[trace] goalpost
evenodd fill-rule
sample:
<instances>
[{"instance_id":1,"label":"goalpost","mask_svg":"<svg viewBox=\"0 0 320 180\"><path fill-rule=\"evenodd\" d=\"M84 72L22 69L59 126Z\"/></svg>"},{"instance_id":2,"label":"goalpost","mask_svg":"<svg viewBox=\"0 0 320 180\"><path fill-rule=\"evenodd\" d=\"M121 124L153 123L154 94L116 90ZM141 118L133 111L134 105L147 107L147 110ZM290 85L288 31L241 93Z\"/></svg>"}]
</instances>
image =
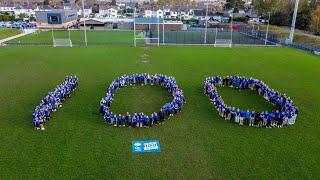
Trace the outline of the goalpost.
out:
<instances>
[{"instance_id":1,"label":"goalpost","mask_svg":"<svg viewBox=\"0 0 320 180\"><path fill-rule=\"evenodd\" d=\"M134 32L134 47L138 46L137 45L137 40L145 40L147 44L149 44L147 43L153 44L152 40L156 40L157 41L157 45L159 48L160 44L160 23L162 24L164 23L164 19L160 19L163 21L161 23L159 17L153 18L136 18L136 9L135 7L134 14L134 26L133 24ZM138 36L136 33L136 25L144 25L142 26L148 25L148 29L150 34L152 31L152 25L157 25L157 37L153 38L154 37L148 37L148 35L143 33L140 33Z\"/></svg>"},{"instance_id":2,"label":"goalpost","mask_svg":"<svg viewBox=\"0 0 320 180\"><path fill-rule=\"evenodd\" d=\"M217 39L218 30L216 27L215 42L214 47L230 47L231 49L233 42L232 44L233 34L233 12L231 15L230 31L230 39Z\"/></svg>"},{"instance_id":3,"label":"goalpost","mask_svg":"<svg viewBox=\"0 0 320 180\"><path fill-rule=\"evenodd\" d=\"M61 31L63 31L67 30L68 34L68 37L57 38L54 33L54 29L53 27L51 28L52 34L53 47L73 47L73 43L71 39L71 31L77 31L75 30L70 30L70 25L67 25L67 29L62 29ZM85 7L85 0L81 0L82 8L82 15L84 27L84 44L87 48L88 45L87 34L86 24ZM72 27L74 25L73 23ZM81 31L80 29L79 31Z\"/></svg>"},{"instance_id":4,"label":"goalpost","mask_svg":"<svg viewBox=\"0 0 320 180\"><path fill-rule=\"evenodd\" d=\"M54 35L54 31L52 28L52 35L53 43L53 47L72 47L73 45L71 39L70 30L68 27L68 38L56 38Z\"/></svg>"}]
</instances>

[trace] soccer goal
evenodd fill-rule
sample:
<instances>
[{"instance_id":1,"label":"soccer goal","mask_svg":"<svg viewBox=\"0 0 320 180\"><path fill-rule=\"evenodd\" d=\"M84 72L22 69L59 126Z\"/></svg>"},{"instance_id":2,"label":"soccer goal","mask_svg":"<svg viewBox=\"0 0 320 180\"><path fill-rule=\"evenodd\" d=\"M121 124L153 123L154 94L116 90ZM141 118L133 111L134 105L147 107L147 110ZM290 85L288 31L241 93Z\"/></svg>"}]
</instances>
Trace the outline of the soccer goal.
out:
<instances>
[{"instance_id":1,"label":"soccer goal","mask_svg":"<svg viewBox=\"0 0 320 180\"><path fill-rule=\"evenodd\" d=\"M215 31L215 40L214 47L230 47L231 49L232 45L232 31L231 34L230 36L229 31L227 31L221 30L219 33L218 28L216 28Z\"/></svg>"},{"instance_id":2,"label":"soccer goal","mask_svg":"<svg viewBox=\"0 0 320 180\"><path fill-rule=\"evenodd\" d=\"M164 19L159 17L148 18L142 17L136 17L136 8L134 11L134 20L133 24L134 32L134 47L136 47L138 42L144 41L145 43L142 44L154 44L156 43L159 48L160 44L160 25L163 25L164 28ZM152 30L155 29L157 30L157 34L156 37L153 37ZM138 30L138 35L137 33Z\"/></svg>"},{"instance_id":3,"label":"soccer goal","mask_svg":"<svg viewBox=\"0 0 320 180\"><path fill-rule=\"evenodd\" d=\"M230 39L216 39L215 42L214 47L232 47L232 40Z\"/></svg>"},{"instance_id":4,"label":"soccer goal","mask_svg":"<svg viewBox=\"0 0 320 180\"><path fill-rule=\"evenodd\" d=\"M55 36L54 31L52 28L53 47L72 47L73 45L71 40L70 29L66 30L68 31L68 35L67 37L63 37ZM59 34L61 34L61 32L65 31L64 30L60 30L62 31L59 31Z\"/></svg>"}]
</instances>

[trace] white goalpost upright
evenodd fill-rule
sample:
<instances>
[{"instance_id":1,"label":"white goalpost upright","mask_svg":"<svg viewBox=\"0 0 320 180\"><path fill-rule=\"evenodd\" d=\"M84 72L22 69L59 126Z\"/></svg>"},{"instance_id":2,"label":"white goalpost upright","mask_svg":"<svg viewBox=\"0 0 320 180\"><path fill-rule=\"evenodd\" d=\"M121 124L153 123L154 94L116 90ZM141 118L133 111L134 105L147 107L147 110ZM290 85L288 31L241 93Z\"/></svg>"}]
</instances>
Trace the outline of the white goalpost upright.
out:
<instances>
[{"instance_id":1,"label":"white goalpost upright","mask_svg":"<svg viewBox=\"0 0 320 180\"><path fill-rule=\"evenodd\" d=\"M84 28L84 32L85 46L89 45L88 44L87 42L87 38L86 23L85 14L84 10L85 10L84 0L82 0L82 8L83 18Z\"/></svg>"},{"instance_id":2,"label":"white goalpost upright","mask_svg":"<svg viewBox=\"0 0 320 180\"><path fill-rule=\"evenodd\" d=\"M151 41L155 39L157 43L156 43L159 48L160 44L160 24L165 24L159 20L165 21L164 20L159 18L160 17L152 18L136 18L136 10L135 8L134 15L134 23L133 21L134 27L133 26L134 32L134 36L133 34L134 42L134 47L138 46L137 45L137 40L143 40L148 41L145 43L155 44ZM152 25L155 25L157 30L157 36L155 37L146 37L148 36L143 33L138 34L140 35L135 34L137 33L137 29L136 26L139 25L147 25L150 34L151 32L152 34ZM164 39L163 42L164 44Z\"/></svg>"},{"instance_id":3,"label":"white goalpost upright","mask_svg":"<svg viewBox=\"0 0 320 180\"><path fill-rule=\"evenodd\" d=\"M138 46L137 45L136 40L136 29L135 20L136 12L136 8L134 8L134 23L133 21L134 27L133 26L134 30L134 47Z\"/></svg>"},{"instance_id":4,"label":"white goalpost upright","mask_svg":"<svg viewBox=\"0 0 320 180\"><path fill-rule=\"evenodd\" d=\"M206 10L205 23L205 27L204 40L204 44L207 44L207 35L208 21L208 13L209 5L209 1L207 0L206 3Z\"/></svg>"},{"instance_id":5,"label":"white goalpost upright","mask_svg":"<svg viewBox=\"0 0 320 180\"><path fill-rule=\"evenodd\" d=\"M52 35L53 43L53 47L72 47L73 45L71 39L71 35L69 27L67 30L68 30L68 38L56 38L54 35L54 31L52 27Z\"/></svg>"},{"instance_id":6,"label":"white goalpost upright","mask_svg":"<svg viewBox=\"0 0 320 180\"><path fill-rule=\"evenodd\" d=\"M287 44L293 44L293 40L295 31L295 27L297 15L298 11L299 3L300 0L295 0L295 4L293 16L292 21L290 32L289 38L286 41Z\"/></svg>"},{"instance_id":7,"label":"white goalpost upright","mask_svg":"<svg viewBox=\"0 0 320 180\"><path fill-rule=\"evenodd\" d=\"M162 29L162 43L164 46L165 42L165 23L163 18ZM165 16L164 12L165 10L163 6L163 8L163 16Z\"/></svg>"},{"instance_id":8,"label":"white goalpost upright","mask_svg":"<svg viewBox=\"0 0 320 180\"><path fill-rule=\"evenodd\" d=\"M214 47L230 47L230 48L232 47L233 33L233 12L231 15L230 31L230 39L219 39L217 38L218 30L216 27L215 42Z\"/></svg>"}]
</instances>

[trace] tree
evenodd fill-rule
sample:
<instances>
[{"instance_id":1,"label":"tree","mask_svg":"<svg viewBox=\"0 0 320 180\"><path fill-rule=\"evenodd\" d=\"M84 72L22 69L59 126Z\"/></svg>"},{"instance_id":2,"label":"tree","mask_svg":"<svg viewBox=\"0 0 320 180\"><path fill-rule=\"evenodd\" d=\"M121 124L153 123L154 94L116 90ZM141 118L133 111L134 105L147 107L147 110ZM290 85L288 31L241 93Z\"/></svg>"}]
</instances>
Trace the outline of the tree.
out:
<instances>
[{"instance_id":1,"label":"tree","mask_svg":"<svg viewBox=\"0 0 320 180\"><path fill-rule=\"evenodd\" d=\"M116 3L116 0L112 0L111 3L111 5L116 5L117 1Z\"/></svg>"},{"instance_id":2,"label":"tree","mask_svg":"<svg viewBox=\"0 0 320 180\"><path fill-rule=\"evenodd\" d=\"M316 9L311 13L311 20L309 28L311 32L315 33L316 35L320 35L320 5L318 5Z\"/></svg>"},{"instance_id":3,"label":"tree","mask_svg":"<svg viewBox=\"0 0 320 180\"><path fill-rule=\"evenodd\" d=\"M49 0L44 0L44 5L49 5L49 3L50 5Z\"/></svg>"},{"instance_id":4,"label":"tree","mask_svg":"<svg viewBox=\"0 0 320 180\"><path fill-rule=\"evenodd\" d=\"M0 14L0 21L12 21L16 18L15 17L8 14L9 13L3 13L5 14Z\"/></svg>"},{"instance_id":5,"label":"tree","mask_svg":"<svg viewBox=\"0 0 320 180\"><path fill-rule=\"evenodd\" d=\"M36 17L35 19L34 15L31 15L30 17L30 21L36 21Z\"/></svg>"},{"instance_id":6,"label":"tree","mask_svg":"<svg viewBox=\"0 0 320 180\"><path fill-rule=\"evenodd\" d=\"M284 0L253 0L253 5L254 9L258 14L263 16L267 16L270 11L272 15L278 12L283 12L283 9L284 10L290 12L293 6L294 5L290 2L292 1ZM287 15L290 16L290 13ZM281 13L283 14L285 13Z\"/></svg>"},{"instance_id":7,"label":"tree","mask_svg":"<svg viewBox=\"0 0 320 180\"><path fill-rule=\"evenodd\" d=\"M298 10L296 24L296 28L305 30L309 27L309 23L311 18L311 13L313 9L310 7L308 2L304 1L299 4L299 8Z\"/></svg>"},{"instance_id":8,"label":"tree","mask_svg":"<svg viewBox=\"0 0 320 180\"><path fill-rule=\"evenodd\" d=\"M229 10L233 9L235 10L232 12L237 13L240 11L238 10L244 9L244 1L240 0L227 0L225 5L225 9Z\"/></svg>"},{"instance_id":9,"label":"tree","mask_svg":"<svg viewBox=\"0 0 320 180\"><path fill-rule=\"evenodd\" d=\"M75 0L75 4L80 5L78 6L82 5L82 4L81 0Z\"/></svg>"},{"instance_id":10,"label":"tree","mask_svg":"<svg viewBox=\"0 0 320 180\"><path fill-rule=\"evenodd\" d=\"M269 11L271 15L270 23L274 25L285 26L290 26L292 19L294 7L294 1L282 0L253 0L253 5L254 9L258 14L267 18ZM309 26L311 18L311 12L316 8L317 0L300 0L298 12L297 17L296 26L298 29L307 30Z\"/></svg>"},{"instance_id":11,"label":"tree","mask_svg":"<svg viewBox=\"0 0 320 180\"><path fill-rule=\"evenodd\" d=\"M182 6L189 5L193 2L190 0L158 0L156 4L158 8L159 7L160 8L164 6ZM149 2L151 2L151 4L155 2L153 0Z\"/></svg>"},{"instance_id":12,"label":"tree","mask_svg":"<svg viewBox=\"0 0 320 180\"><path fill-rule=\"evenodd\" d=\"M20 14L19 15L19 19L24 19L26 16L26 14L22 13Z\"/></svg>"}]
</instances>

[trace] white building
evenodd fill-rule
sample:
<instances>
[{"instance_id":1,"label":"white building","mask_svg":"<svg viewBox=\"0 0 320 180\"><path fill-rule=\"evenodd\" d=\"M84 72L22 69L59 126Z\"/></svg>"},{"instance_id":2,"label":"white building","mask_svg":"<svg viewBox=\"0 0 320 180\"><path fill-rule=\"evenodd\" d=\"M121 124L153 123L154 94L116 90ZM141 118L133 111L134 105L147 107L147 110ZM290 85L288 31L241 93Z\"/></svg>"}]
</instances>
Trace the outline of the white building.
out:
<instances>
[{"instance_id":1,"label":"white building","mask_svg":"<svg viewBox=\"0 0 320 180\"><path fill-rule=\"evenodd\" d=\"M4 12L2 13L6 12L10 14L14 14L15 7L13 6L0 6L0 12Z\"/></svg>"},{"instance_id":2,"label":"white building","mask_svg":"<svg viewBox=\"0 0 320 180\"><path fill-rule=\"evenodd\" d=\"M16 19L20 14L24 14L28 17L35 16L35 11L38 11L39 9L38 7L34 9L30 7L24 6L16 6L18 7L10 6L1 6L0 8L0 12L6 12L12 15L15 15Z\"/></svg>"},{"instance_id":3,"label":"white building","mask_svg":"<svg viewBox=\"0 0 320 180\"><path fill-rule=\"evenodd\" d=\"M185 20L188 20L193 18L192 14L191 16L188 10L188 12L182 11L181 11L179 16L181 16L179 17Z\"/></svg>"},{"instance_id":4,"label":"white building","mask_svg":"<svg viewBox=\"0 0 320 180\"><path fill-rule=\"evenodd\" d=\"M107 8L107 16L110 18L117 18L118 12L118 10L113 8L109 8L108 10Z\"/></svg>"},{"instance_id":5,"label":"white building","mask_svg":"<svg viewBox=\"0 0 320 180\"><path fill-rule=\"evenodd\" d=\"M21 14L25 14L27 17L35 16L35 11L37 11L40 9L37 7L34 9L33 9L29 7L25 7L21 6L23 7L16 7L14 11L15 16L17 17Z\"/></svg>"},{"instance_id":6,"label":"white building","mask_svg":"<svg viewBox=\"0 0 320 180\"><path fill-rule=\"evenodd\" d=\"M158 11L146 10L145 9L145 13L144 17L151 18L152 17L163 18L164 16L164 12L160 9L156 10Z\"/></svg>"},{"instance_id":7,"label":"white building","mask_svg":"<svg viewBox=\"0 0 320 180\"><path fill-rule=\"evenodd\" d=\"M241 0L246 3L244 4L246 5L251 5L252 4L252 0Z\"/></svg>"},{"instance_id":8,"label":"white building","mask_svg":"<svg viewBox=\"0 0 320 180\"><path fill-rule=\"evenodd\" d=\"M176 11L170 11L170 14L171 18L177 18L178 16L178 12Z\"/></svg>"},{"instance_id":9,"label":"white building","mask_svg":"<svg viewBox=\"0 0 320 180\"><path fill-rule=\"evenodd\" d=\"M92 15L92 9L91 8L87 8L85 7L84 11L84 15L85 17L89 17L90 15L91 13ZM77 15L79 16L82 16L83 14L82 9L80 9L77 11Z\"/></svg>"}]
</instances>

